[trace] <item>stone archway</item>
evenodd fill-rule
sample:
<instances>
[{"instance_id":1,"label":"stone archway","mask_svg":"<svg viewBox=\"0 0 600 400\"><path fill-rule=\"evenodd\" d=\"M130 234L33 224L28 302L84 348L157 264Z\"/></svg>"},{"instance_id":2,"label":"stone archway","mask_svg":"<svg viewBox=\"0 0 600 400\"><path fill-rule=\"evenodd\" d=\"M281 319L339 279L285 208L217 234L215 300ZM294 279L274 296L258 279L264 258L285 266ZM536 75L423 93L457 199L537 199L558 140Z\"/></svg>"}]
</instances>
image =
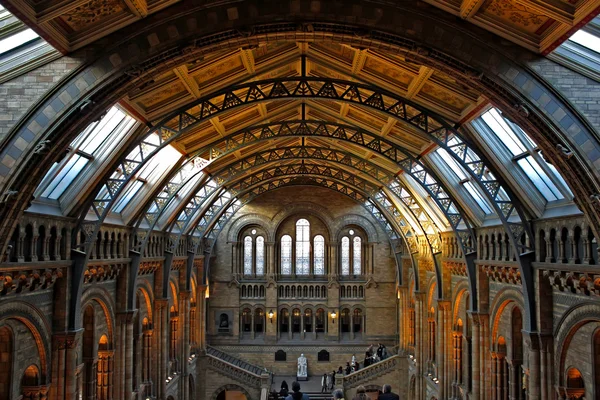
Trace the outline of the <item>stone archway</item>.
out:
<instances>
[{"instance_id":1,"label":"stone archway","mask_svg":"<svg viewBox=\"0 0 600 400\"><path fill-rule=\"evenodd\" d=\"M229 384L220 387L214 391L210 399L211 400L252 400L252 398L246 389L240 386L233 384Z\"/></svg>"}]
</instances>

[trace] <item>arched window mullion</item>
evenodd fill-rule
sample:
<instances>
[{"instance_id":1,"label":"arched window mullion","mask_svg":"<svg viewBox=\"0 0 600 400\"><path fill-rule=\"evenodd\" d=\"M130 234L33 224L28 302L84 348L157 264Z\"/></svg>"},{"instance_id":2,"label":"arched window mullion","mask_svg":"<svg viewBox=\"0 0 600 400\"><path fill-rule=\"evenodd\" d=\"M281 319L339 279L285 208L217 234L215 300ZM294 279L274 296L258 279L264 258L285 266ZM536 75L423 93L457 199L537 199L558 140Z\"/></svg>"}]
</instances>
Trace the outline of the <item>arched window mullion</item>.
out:
<instances>
[{"instance_id":1,"label":"arched window mullion","mask_svg":"<svg viewBox=\"0 0 600 400\"><path fill-rule=\"evenodd\" d=\"M351 264L350 257L350 241L348 237L344 236L341 241L340 252L340 258L341 262L340 265L341 270L341 274L346 276L350 275L350 267L351 269L350 262Z\"/></svg>"},{"instance_id":2,"label":"arched window mullion","mask_svg":"<svg viewBox=\"0 0 600 400\"><path fill-rule=\"evenodd\" d=\"M295 248L296 252L295 256L296 274L299 275L306 275L310 274L310 223L305 219L299 219L296 223L296 244Z\"/></svg>"},{"instance_id":3,"label":"arched window mullion","mask_svg":"<svg viewBox=\"0 0 600 400\"><path fill-rule=\"evenodd\" d=\"M362 275L362 241L360 237L356 236L353 240L352 253L352 267L353 275Z\"/></svg>"},{"instance_id":4,"label":"arched window mullion","mask_svg":"<svg viewBox=\"0 0 600 400\"><path fill-rule=\"evenodd\" d=\"M255 272L256 276L263 276L265 267L265 245L263 236L258 236L255 240L255 259L254 257L255 265Z\"/></svg>"},{"instance_id":5,"label":"arched window mullion","mask_svg":"<svg viewBox=\"0 0 600 400\"><path fill-rule=\"evenodd\" d=\"M316 235L313 239L313 244L314 244L312 253L313 255L313 267L314 275L325 275L325 241L323 235Z\"/></svg>"},{"instance_id":6,"label":"arched window mullion","mask_svg":"<svg viewBox=\"0 0 600 400\"><path fill-rule=\"evenodd\" d=\"M248 276L252 275L253 271L253 263L254 259L253 248L253 240L251 236L244 236L243 253L243 269L244 275Z\"/></svg>"}]
</instances>

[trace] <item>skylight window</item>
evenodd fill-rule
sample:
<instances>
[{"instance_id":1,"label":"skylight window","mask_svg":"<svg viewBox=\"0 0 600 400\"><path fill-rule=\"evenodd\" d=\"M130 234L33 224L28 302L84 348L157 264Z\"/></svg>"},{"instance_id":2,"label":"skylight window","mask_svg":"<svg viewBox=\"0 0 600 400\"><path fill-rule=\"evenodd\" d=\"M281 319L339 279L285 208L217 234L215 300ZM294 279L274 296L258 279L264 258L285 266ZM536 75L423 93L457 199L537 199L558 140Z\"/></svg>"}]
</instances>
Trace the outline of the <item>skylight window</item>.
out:
<instances>
[{"instance_id":1,"label":"skylight window","mask_svg":"<svg viewBox=\"0 0 600 400\"><path fill-rule=\"evenodd\" d=\"M533 141L520 127L504 118L497 109L493 108L482 115L480 119L498 139L498 145L502 145L511 153L513 162L517 164L535 186L543 197L548 201L554 201L573 196L558 171L544 160L539 153L539 149ZM477 122L473 125L477 131L479 126Z\"/></svg>"},{"instance_id":2,"label":"skylight window","mask_svg":"<svg viewBox=\"0 0 600 400\"><path fill-rule=\"evenodd\" d=\"M135 120L117 107L112 107L100 121L90 124L72 143L69 149L69 153L65 159L59 163L54 165L46 175L40 186L43 190L39 196L55 200L59 199L84 170L89 165L95 160L106 158L112 149L118 145L122 139L132 128L135 124Z\"/></svg>"},{"instance_id":3,"label":"skylight window","mask_svg":"<svg viewBox=\"0 0 600 400\"><path fill-rule=\"evenodd\" d=\"M0 40L0 55L5 53L31 41L39 38L39 35L31 29L27 29L25 30L10 36L4 39Z\"/></svg>"},{"instance_id":4,"label":"skylight window","mask_svg":"<svg viewBox=\"0 0 600 400\"><path fill-rule=\"evenodd\" d=\"M459 183L464 187L471 197L480 207L485 214L492 214L493 210L488 200L478 187L471 182L471 177L458 162L455 158L453 158L444 148L439 148L434 152L440 156L451 171L455 173L459 180Z\"/></svg>"},{"instance_id":5,"label":"skylight window","mask_svg":"<svg viewBox=\"0 0 600 400\"><path fill-rule=\"evenodd\" d=\"M572 41L598 53L600 53L600 37L597 36L583 30L579 30L568 39Z\"/></svg>"},{"instance_id":6,"label":"skylight window","mask_svg":"<svg viewBox=\"0 0 600 400\"><path fill-rule=\"evenodd\" d=\"M600 17L596 17L589 23L578 30L567 40L555 49L548 57L553 60L577 72L600 82Z\"/></svg>"},{"instance_id":7,"label":"skylight window","mask_svg":"<svg viewBox=\"0 0 600 400\"><path fill-rule=\"evenodd\" d=\"M29 28L21 21L4 8L0 8L0 83L5 82L43 65L60 57L60 53L44 40L33 30Z\"/></svg>"}]
</instances>

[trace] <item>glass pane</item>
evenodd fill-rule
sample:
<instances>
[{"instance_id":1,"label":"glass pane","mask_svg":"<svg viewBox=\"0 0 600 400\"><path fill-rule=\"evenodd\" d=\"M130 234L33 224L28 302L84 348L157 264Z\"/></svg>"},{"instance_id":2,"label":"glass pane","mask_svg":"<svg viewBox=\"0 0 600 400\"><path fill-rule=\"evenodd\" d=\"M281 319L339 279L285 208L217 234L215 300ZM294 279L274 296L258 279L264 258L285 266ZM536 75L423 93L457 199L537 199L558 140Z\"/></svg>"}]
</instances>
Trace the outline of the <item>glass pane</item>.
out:
<instances>
[{"instance_id":1,"label":"glass pane","mask_svg":"<svg viewBox=\"0 0 600 400\"><path fill-rule=\"evenodd\" d=\"M124 208L128 205L142 187L144 182L139 181L135 181L117 203L114 208L114 211L118 213L122 212Z\"/></svg>"},{"instance_id":2,"label":"glass pane","mask_svg":"<svg viewBox=\"0 0 600 400\"><path fill-rule=\"evenodd\" d=\"M361 245L361 238L356 236L353 240L353 274L356 275L361 275L362 268L361 261L362 257L361 256L362 252Z\"/></svg>"},{"instance_id":3,"label":"glass pane","mask_svg":"<svg viewBox=\"0 0 600 400\"><path fill-rule=\"evenodd\" d=\"M600 53L600 38L592 34L582 30L580 30L571 36L569 40L581 45L594 51Z\"/></svg>"},{"instance_id":4,"label":"glass pane","mask_svg":"<svg viewBox=\"0 0 600 400\"><path fill-rule=\"evenodd\" d=\"M296 224L296 274L301 275L308 275L310 272L310 244L309 240L310 234L310 223L305 219L299 219Z\"/></svg>"},{"instance_id":5,"label":"glass pane","mask_svg":"<svg viewBox=\"0 0 600 400\"><path fill-rule=\"evenodd\" d=\"M31 29L25 30L10 36L0 41L0 55L15 48L39 37L40 36Z\"/></svg>"},{"instance_id":6,"label":"glass pane","mask_svg":"<svg viewBox=\"0 0 600 400\"><path fill-rule=\"evenodd\" d=\"M481 117L490 128L514 156L524 153L527 150L521 141L496 109L492 109L481 116Z\"/></svg>"},{"instance_id":7,"label":"glass pane","mask_svg":"<svg viewBox=\"0 0 600 400\"><path fill-rule=\"evenodd\" d=\"M291 275L291 253L292 239L290 235L286 235L281 238L281 274L286 275Z\"/></svg>"},{"instance_id":8,"label":"glass pane","mask_svg":"<svg viewBox=\"0 0 600 400\"><path fill-rule=\"evenodd\" d=\"M440 155L450 169L457 175L459 179L467 179L467 174L462 167L445 149L440 148L436 150L436 154Z\"/></svg>"},{"instance_id":9,"label":"glass pane","mask_svg":"<svg viewBox=\"0 0 600 400\"><path fill-rule=\"evenodd\" d=\"M77 176L86 165L88 163L88 159L78 155L76 155L70 159L64 167L47 187L42 194L43 197L47 197L51 199L58 199L64 192Z\"/></svg>"},{"instance_id":10,"label":"glass pane","mask_svg":"<svg viewBox=\"0 0 600 400\"><path fill-rule=\"evenodd\" d=\"M341 275L350 275L350 242L348 237L343 237L341 243Z\"/></svg>"},{"instance_id":11,"label":"glass pane","mask_svg":"<svg viewBox=\"0 0 600 400\"><path fill-rule=\"evenodd\" d=\"M471 182L465 182L464 186L473 198L479 205L486 214L491 214L493 211L486 198L484 198Z\"/></svg>"},{"instance_id":12,"label":"glass pane","mask_svg":"<svg viewBox=\"0 0 600 400\"><path fill-rule=\"evenodd\" d=\"M261 235L256 238L256 275L264 275L264 239Z\"/></svg>"},{"instance_id":13,"label":"glass pane","mask_svg":"<svg viewBox=\"0 0 600 400\"><path fill-rule=\"evenodd\" d=\"M251 275L252 273L252 249L253 245L252 243L252 239L249 235L244 238L244 274L247 275Z\"/></svg>"},{"instance_id":14,"label":"glass pane","mask_svg":"<svg viewBox=\"0 0 600 400\"><path fill-rule=\"evenodd\" d=\"M116 107L112 107L104 118L98 123L94 127L87 135L84 141L81 145L79 149L88 154L92 154L109 138L116 141L120 138L113 136L115 130L120 123L125 121L128 128L136 121L127 115ZM120 132L126 132L128 129L125 129Z\"/></svg>"},{"instance_id":15,"label":"glass pane","mask_svg":"<svg viewBox=\"0 0 600 400\"><path fill-rule=\"evenodd\" d=\"M324 237L320 235L316 235L314 239L314 273L317 275L321 275L325 274L324 262L325 256L325 248Z\"/></svg>"},{"instance_id":16,"label":"glass pane","mask_svg":"<svg viewBox=\"0 0 600 400\"><path fill-rule=\"evenodd\" d=\"M542 194L548 201L552 201L564 198L558 189L551 180L538 163L534 160L532 156L528 156L518 160L518 164L523 170Z\"/></svg>"}]
</instances>

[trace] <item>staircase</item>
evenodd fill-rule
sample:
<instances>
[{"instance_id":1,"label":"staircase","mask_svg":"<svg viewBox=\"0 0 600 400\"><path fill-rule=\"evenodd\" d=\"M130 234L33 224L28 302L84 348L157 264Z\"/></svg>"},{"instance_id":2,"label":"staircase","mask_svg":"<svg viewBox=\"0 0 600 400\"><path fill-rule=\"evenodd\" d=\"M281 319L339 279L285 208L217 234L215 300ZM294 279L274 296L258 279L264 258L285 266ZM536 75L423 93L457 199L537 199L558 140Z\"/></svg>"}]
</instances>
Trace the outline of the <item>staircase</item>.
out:
<instances>
[{"instance_id":1,"label":"staircase","mask_svg":"<svg viewBox=\"0 0 600 400\"><path fill-rule=\"evenodd\" d=\"M213 347L207 346L206 354L208 358L208 367L220 373L228 376L242 383L255 388L261 388L261 379L265 379L265 375L267 375L267 379L270 378L270 372L264 368L257 366L251 364L238 358L223 352Z\"/></svg>"},{"instance_id":2,"label":"staircase","mask_svg":"<svg viewBox=\"0 0 600 400\"><path fill-rule=\"evenodd\" d=\"M344 376L343 381L343 385L345 389L353 388L359 385L366 385L374 378L395 372L401 357L396 355L378 362L351 374Z\"/></svg>"}]
</instances>

